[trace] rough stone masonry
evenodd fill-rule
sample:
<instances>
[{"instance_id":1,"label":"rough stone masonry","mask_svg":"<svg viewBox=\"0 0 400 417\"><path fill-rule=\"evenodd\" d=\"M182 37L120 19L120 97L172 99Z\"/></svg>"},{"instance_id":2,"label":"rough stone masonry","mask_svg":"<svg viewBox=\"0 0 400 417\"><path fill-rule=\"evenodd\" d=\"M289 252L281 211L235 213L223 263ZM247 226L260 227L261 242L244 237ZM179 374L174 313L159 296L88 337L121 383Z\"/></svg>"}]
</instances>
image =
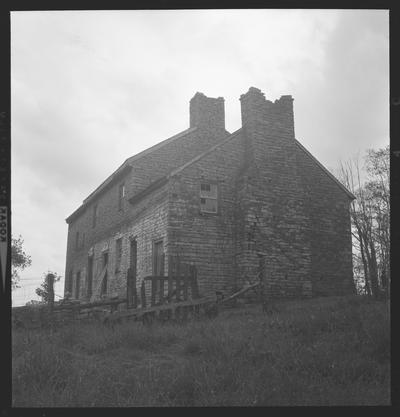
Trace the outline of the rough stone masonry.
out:
<instances>
[{"instance_id":1,"label":"rough stone masonry","mask_svg":"<svg viewBox=\"0 0 400 417\"><path fill-rule=\"evenodd\" d=\"M210 98L197 92L190 102L190 128L128 159L83 201L82 205L67 218L68 228L65 293L74 298L83 299L105 296L126 296L127 269L135 267L138 287L145 276L155 273L160 269L160 258L165 263L164 270L168 271L168 255L179 256L181 261L196 264L200 290L203 295L215 294L215 290L229 293L258 280L260 258L265 262L265 292L272 297L346 294L354 292L349 206L354 196L296 140L294 129L293 98L286 95L273 102L268 100L259 89L252 87L240 97L242 127L232 134L225 130L224 98ZM106 279L99 283L106 265Z\"/></svg>"}]
</instances>

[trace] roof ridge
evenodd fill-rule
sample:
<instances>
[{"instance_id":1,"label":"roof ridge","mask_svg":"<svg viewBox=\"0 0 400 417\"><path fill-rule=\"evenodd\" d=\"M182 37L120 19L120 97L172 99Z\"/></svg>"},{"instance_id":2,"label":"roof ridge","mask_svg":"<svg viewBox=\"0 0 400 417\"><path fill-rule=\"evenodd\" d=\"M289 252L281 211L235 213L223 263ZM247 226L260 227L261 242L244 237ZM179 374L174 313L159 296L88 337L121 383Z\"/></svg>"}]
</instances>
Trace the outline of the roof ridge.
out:
<instances>
[{"instance_id":1,"label":"roof ridge","mask_svg":"<svg viewBox=\"0 0 400 417\"><path fill-rule=\"evenodd\" d=\"M187 129L172 136L160 142L159 142L152 146L130 157L125 160L131 162L138 159L138 158L146 155L157 149L162 147L169 143L190 133L191 133L199 128L195 127L192 127Z\"/></svg>"},{"instance_id":2,"label":"roof ridge","mask_svg":"<svg viewBox=\"0 0 400 417\"><path fill-rule=\"evenodd\" d=\"M332 179L333 179L336 184L352 199L356 199L356 198L353 193L352 193L334 176L328 169L324 167L324 165L317 160L300 142L295 138L295 144L315 161L320 168Z\"/></svg>"},{"instance_id":3,"label":"roof ridge","mask_svg":"<svg viewBox=\"0 0 400 417\"><path fill-rule=\"evenodd\" d=\"M192 127L194 128L189 128L162 141L128 158L110 175L93 191L83 200L83 204L85 204L96 194L107 185L118 172L118 171L122 170L125 165L130 163L158 149L179 138L195 131L198 127Z\"/></svg>"},{"instance_id":4,"label":"roof ridge","mask_svg":"<svg viewBox=\"0 0 400 417\"><path fill-rule=\"evenodd\" d=\"M201 159L205 156L207 155L230 140L238 135L242 130L242 128L239 128L239 129L229 135L224 139L220 141L216 144L206 150L181 166L173 170L168 174L166 176L168 179L180 172L187 167Z\"/></svg>"}]
</instances>

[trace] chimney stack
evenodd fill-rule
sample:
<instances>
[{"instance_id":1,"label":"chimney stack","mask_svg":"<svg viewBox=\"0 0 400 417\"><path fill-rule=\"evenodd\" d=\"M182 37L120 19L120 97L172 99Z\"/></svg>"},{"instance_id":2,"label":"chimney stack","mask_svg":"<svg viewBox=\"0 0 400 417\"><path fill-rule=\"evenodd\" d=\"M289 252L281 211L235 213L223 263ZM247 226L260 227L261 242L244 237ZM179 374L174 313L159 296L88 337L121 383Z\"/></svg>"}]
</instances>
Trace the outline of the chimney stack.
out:
<instances>
[{"instance_id":1,"label":"chimney stack","mask_svg":"<svg viewBox=\"0 0 400 417\"><path fill-rule=\"evenodd\" d=\"M223 97L213 98L206 97L203 93L197 92L190 101L190 127L196 127L209 130L214 129L225 130L225 122L224 99Z\"/></svg>"},{"instance_id":2,"label":"chimney stack","mask_svg":"<svg viewBox=\"0 0 400 417\"><path fill-rule=\"evenodd\" d=\"M293 103L293 98L289 95L284 95L274 102L265 99L265 94L259 89L251 86L247 93L240 95L241 106L242 126L250 124L256 121L260 121L269 124L271 128L279 130L294 138L294 126Z\"/></svg>"}]
</instances>

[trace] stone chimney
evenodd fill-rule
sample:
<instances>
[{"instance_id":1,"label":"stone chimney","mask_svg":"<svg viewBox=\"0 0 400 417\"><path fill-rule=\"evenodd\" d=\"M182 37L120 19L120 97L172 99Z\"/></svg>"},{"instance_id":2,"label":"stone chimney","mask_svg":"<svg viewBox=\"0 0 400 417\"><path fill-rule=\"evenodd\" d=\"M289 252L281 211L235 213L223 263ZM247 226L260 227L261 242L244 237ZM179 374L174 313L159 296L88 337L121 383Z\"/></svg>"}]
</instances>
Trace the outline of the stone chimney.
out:
<instances>
[{"instance_id":1,"label":"stone chimney","mask_svg":"<svg viewBox=\"0 0 400 417\"><path fill-rule=\"evenodd\" d=\"M224 99L223 97L213 98L206 97L203 93L197 92L190 101L190 127L197 127L207 129L225 129L225 122Z\"/></svg>"},{"instance_id":2,"label":"stone chimney","mask_svg":"<svg viewBox=\"0 0 400 417\"><path fill-rule=\"evenodd\" d=\"M256 121L260 121L270 125L271 129L278 130L294 138L294 125L293 102L292 96L288 95L284 95L274 102L265 99L265 94L259 89L251 86L247 93L240 96L241 106L242 126L251 124Z\"/></svg>"}]
</instances>

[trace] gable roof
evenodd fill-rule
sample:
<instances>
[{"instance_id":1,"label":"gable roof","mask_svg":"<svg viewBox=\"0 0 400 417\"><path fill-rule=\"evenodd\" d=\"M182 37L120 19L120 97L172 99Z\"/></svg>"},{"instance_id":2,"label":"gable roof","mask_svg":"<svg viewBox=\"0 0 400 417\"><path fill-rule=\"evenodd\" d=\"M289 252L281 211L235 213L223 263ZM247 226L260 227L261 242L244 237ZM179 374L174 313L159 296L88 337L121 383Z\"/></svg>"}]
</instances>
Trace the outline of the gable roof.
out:
<instances>
[{"instance_id":1,"label":"gable roof","mask_svg":"<svg viewBox=\"0 0 400 417\"><path fill-rule=\"evenodd\" d=\"M135 170L135 176L138 181L135 186L134 195L132 198L143 196L143 192L147 193L147 188L152 187L154 182L157 182L179 166L185 164L188 159L195 155L201 154L206 150L213 147L231 135L226 129L218 129L212 132L198 127L192 127L156 144L149 148L125 160L123 164L91 193L84 199L82 204L65 220L68 224L85 211L88 205L130 171ZM165 163L159 164L158 161L161 155Z\"/></svg>"},{"instance_id":2,"label":"gable roof","mask_svg":"<svg viewBox=\"0 0 400 417\"><path fill-rule=\"evenodd\" d=\"M165 185L169 179L178 174L185 169L200 160L228 142L243 132L242 128L240 128L226 138L222 140L202 153L196 156L186 163L173 170L168 174L154 181L143 190L129 199L130 204L135 204L149 194ZM356 198L346 187L337 180L335 176L328 171L299 141L295 139L295 144L313 160L322 170L328 176L347 194L349 198L354 199Z\"/></svg>"},{"instance_id":3,"label":"gable roof","mask_svg":"<svg viewBox=\"0 0 400 417\"><path fill-rule=\"evenodd\" d=\"M119 179L132 170L133 166L132 163L151 153L176 140L186 136L198 129L196 126L185 130L152 146L139 153L128 158L108 177L92 192L84 199L82 203L71 215L66 218L66 222L69 223L73 220L85 210L88 204L105 191Z\"/></svg>"},{"instance_id":4,"label":"gable roof","mask_svg":"<svg viewBox=\"0 0 400 417\"><path fill-rule=\"evenodd\" d=\"M146 149L145 150L126 159L123 164L91 193L83 201L83 203L86 203L96 195L101 192L108 182L112 181L113 177L118 174L119 171L124 167L141 158L162 147L173 141L189 134L193 132L198 129L195 126L194 128L190 128L183 131L177 134Z\"/></svg>"},{"instance_id":5,"label":"gable roof","mask_svg":"<svg viewBox=\"0 0 400 417\"><path fill-rule=\"evenodd\" d=\"M135 204L147 195L166 184L168 180L179 173L183 170L201 159L212 152L239 135L243 130L240 128L221 141L207 149L207 150L196 156L186 163L175 169L174 169L168 174L152 182L150 185L140 192L131 197L128 201L132 204Z\"/></svg>"},{"instance_id":6,"label":"gable roof","mask_svg":"<svg viewBox=\"0 0 400 417\"><path fill-rule=\"evenodd\" d=\"M333 180L341 189L341 190L345 192L349 198L353 200L357 198L340 182L340 181L313 156L296 138L295 140L295 144L317 164L325 174Z\"/></svg>"}]
</instances>

